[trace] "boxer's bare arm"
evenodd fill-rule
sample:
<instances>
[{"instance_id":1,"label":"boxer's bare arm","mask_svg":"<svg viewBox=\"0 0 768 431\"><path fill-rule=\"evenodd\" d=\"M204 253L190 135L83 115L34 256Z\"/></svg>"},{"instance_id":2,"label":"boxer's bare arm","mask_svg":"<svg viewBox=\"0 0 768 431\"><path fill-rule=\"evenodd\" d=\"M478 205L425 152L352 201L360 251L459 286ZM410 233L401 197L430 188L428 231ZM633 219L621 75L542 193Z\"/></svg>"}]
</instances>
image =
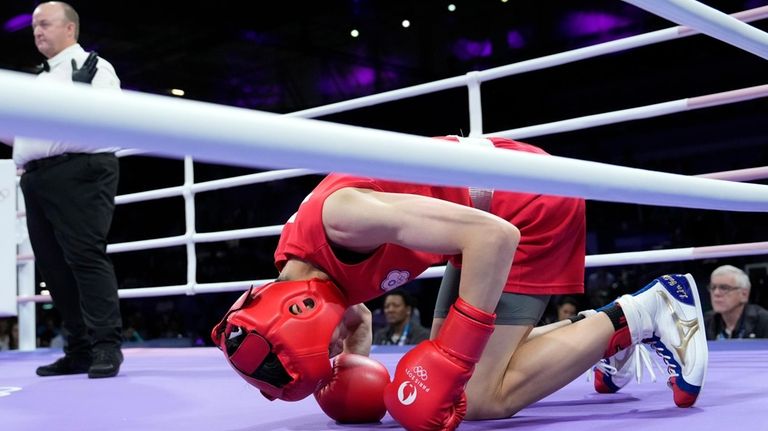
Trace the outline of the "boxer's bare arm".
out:
<instances>
[{"instance_id":1,"label":"boxer's bare arm","mask_svg":"<svg viewBox=\"0 0 768 431\"><path fill-rule=\"evenodd\" d=\"M505 220L484 211L437 199L418 195L379 192L365 189L347 188L337 191L327 198L323 208L323 223L326 234L330 241L345 248L363 253L373 251L382 244L391 243L415 250L448 255L462 255L463 265L459 291L461 297L469 303L490 313L495 309L507 277L520 236L516 227Z\"/></svg>"}]
</instances>

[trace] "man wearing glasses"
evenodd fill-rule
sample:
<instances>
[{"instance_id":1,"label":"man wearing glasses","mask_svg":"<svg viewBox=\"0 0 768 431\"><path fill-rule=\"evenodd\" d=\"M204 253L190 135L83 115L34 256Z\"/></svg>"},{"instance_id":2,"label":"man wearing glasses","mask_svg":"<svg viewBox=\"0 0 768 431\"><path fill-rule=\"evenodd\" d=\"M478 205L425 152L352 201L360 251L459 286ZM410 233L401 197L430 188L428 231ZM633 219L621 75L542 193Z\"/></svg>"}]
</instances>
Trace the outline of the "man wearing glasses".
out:
<instances>
[{"instance_id":1,"label":"man wearing glasses","mask_svg":"<svg viewBox=\"0 0 768 431\"><path fill-rule=\"evenodd\" d=\"M749 300L751 285L749 278L745 272L740 269L730 265L724 265L715 269L711 275L711 281L708 287L713 310L705 313L706 333L708 340L715 340L737 338L768 338L768 311L756 304L750 304Z\"/></svg>"}]
</instances>

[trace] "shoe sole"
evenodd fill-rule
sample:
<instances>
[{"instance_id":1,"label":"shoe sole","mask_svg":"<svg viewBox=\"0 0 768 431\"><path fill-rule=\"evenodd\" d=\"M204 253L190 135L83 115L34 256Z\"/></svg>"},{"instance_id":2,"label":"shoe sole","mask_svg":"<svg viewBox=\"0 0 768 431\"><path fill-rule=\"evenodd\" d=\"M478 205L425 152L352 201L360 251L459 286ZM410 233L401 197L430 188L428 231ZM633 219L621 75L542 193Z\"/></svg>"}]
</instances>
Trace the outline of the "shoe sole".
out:
<instances>
[{"instance_id":1,"label":"shoe sole","mask_svg":"<svg viewBox=\"0 0 768 431\"><path fill-rule=\"evenodd\" d=\"M689 287L692 292L695 301L696 307L698 326L698 334L695 335L698 339L701 334L703 337L704 361L704 370L701 383L699 386L699 393L703 390L707 375L708 367L708 358L709 356L708 345L705 334L706 328L703 316L703 311L697 285L690 274L685 274L685 277L688 281ZM698 395L697 400L698 402Z\"/></svg>"},{"instance_id":2,"label":"shoe sole","mask_svg":"<svg viewBox=\"0 0 768 431\"><path fill-rule=\"evenodd\" d=\"M61 376L70 375L85 374L89 372L87 370L83 370L81 371L77 371L62 373L53 372L49 373L36 371L36 375L40 377L48 377Z\"/></svg>"},{"instance_id":3,"label":"shoe sole","mask_svg":"<svg viewBox=\"0 0 768 431\"><path fill-rule=\"evenodd\" d=\"M119 374L119 370L118 372L106 374L93 374L89 373L87 378L94 379L105 378L109 378L117 376Z\"/></svg>"}]
</instances>

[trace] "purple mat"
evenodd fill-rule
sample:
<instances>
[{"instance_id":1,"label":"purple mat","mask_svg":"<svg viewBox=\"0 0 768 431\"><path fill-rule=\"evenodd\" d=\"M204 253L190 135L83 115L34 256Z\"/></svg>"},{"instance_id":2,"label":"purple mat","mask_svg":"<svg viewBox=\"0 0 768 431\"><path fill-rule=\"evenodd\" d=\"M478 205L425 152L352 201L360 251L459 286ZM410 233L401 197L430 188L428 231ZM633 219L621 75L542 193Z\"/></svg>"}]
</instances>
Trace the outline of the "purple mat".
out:
<instances>
[{"instance_id":1,"label":"purple mat","mask_svg":"<svg viewBox=\"0 0 768 431\"><path fill-rule=\"evenodd\" d=\"M219 351L213 348L129 348L124 351L126 359L119 377L90 381L85 375L39 378L34 373L36 366L55 360L62 352L44 349L33 352L0 352L0 431L51 430L64 431L117 430L216 430L239 431L345 429L400 429L388 414L380 424L357 426L340 425L327 418L311 397L299 402L268 402L254 389L238 378L225 362ZM549 397L525 409L513 418L490 421L464 422L459 429L466 430L614 430L618 429L639 430L768 430L768 353L768 340L743 342L722 341L710 344L710 368L703 392L693 409L674 408L670 391L662 381L629 384L619 395L597 395L585 378L580 378ZM373 355L392 371L403 351L376 350Z\"/></svg>"}]
</instances>

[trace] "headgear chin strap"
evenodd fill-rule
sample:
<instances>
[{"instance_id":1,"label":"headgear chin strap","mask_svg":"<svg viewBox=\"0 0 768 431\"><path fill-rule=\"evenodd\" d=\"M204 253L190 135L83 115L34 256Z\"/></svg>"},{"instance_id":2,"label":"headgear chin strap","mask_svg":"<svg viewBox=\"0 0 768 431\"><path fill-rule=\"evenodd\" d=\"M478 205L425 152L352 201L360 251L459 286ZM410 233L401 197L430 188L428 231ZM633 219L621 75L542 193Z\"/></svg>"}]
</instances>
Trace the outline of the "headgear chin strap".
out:
<instances>
[{"instance_id":1,"label":"headgear chin strap","mask_svg":"<svg viewBox=\"0 0 768 431\"><path fill-rule=\"evenodd\" d=\"M333 332L340 322L347 307L347 300L336 285L328 280L313 279L298 281L282 281L270 283L258 289L251 289L239 298L212 332L212 340L224 353L229 363L241 377L261 391L264 396L271 400L278 398L287 401L297 401L311 395L323 381L330 377L329 345Z\"/></svg>"}]
</instances>

